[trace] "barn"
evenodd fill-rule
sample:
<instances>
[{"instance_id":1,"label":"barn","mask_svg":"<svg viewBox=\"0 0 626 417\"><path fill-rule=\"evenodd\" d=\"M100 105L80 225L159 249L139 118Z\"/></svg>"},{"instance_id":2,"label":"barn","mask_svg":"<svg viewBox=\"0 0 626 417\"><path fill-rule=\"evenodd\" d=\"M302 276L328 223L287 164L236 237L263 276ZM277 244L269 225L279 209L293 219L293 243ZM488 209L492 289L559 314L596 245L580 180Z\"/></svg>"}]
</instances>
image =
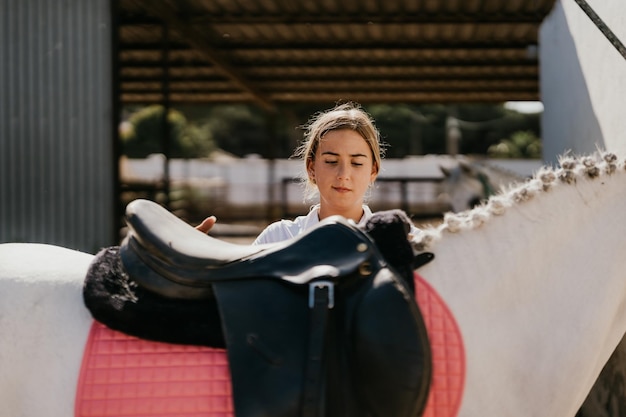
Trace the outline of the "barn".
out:
<instances>
[{"instance_id":1,"label":"barn","mask_svg":"<svg viewBox=\"0 0 626 417\"><path fill-rule=\"evenodd\" d=\"M149 1L140 0L38 1L1 0L0 70L0 241L23 241L51 243L91 252L117 241L120 218L119 137L120 108L128 104L161 104L167 107L185 103L252 103L265 110L269 121L281 107L294 103L331 103L345 99L368 103L502 103L508 101L543 101L544 160L551 162L565 150L587 152L599 147L624 151L626 145L620 134L626 121L617 115L626 66L622 57L575 1L411 1L407 0L326 2L258 0L240 3L225 0ZM623 4L616 0L590 3L618 37L625 37Z\"/></svg>"}]
</instances>

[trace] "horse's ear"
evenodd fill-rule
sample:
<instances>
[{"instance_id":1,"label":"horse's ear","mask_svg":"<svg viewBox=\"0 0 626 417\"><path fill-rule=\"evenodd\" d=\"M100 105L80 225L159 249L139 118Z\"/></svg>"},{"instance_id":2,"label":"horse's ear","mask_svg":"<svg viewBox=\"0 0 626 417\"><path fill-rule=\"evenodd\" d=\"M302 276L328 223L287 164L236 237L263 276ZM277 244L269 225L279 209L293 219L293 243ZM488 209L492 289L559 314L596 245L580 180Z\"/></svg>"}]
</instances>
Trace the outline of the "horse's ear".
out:
<instances>
[{"instance_id":1,"label":"horse's ear","mask_svg":"<svg viewBox=\"0 0 626 417\"><path fill-rule=\"evenodd\" d=\"M470 163L466 161L460 160L459 163L460 168L464 171L463 172L469 175L471 175L475 174L475 170L471 165Z\"/></svg>"}]
</instances>

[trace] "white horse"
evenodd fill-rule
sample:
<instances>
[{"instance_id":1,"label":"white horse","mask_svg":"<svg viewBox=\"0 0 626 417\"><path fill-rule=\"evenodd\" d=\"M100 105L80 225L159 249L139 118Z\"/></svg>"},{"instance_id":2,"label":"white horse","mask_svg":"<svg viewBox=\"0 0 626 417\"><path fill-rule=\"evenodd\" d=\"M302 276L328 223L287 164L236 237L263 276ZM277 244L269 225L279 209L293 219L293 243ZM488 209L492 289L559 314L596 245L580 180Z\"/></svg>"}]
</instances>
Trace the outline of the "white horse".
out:
<instances>
[{"instance_id":1,"label":"white horse","mask_svg":"<svg viewBox=\"0 0 626 417\"><path fill-rule=\"evenodd\" d=\"M448 204L451 210L456 213L471 209L495 194L505 191L509 187L526 179L524 177L506 169L477 160L468 158L458 157L453 160L453 165L440 164L440 169L444 176L443 180L437 185L437 192L438 200Z\"/></svg>"},{"instance_id":2,"label":"white horse","mask_svg":"<svg viewBox=\"0 0 626 417\"><path fill-rule=\"evenodd\" d=\"M612 352L626 331L626 240L623 236L626 207L626 169L624 160L618 160L612 155L564 158L559 169L544 168L532 179L470 211L455 215L449 214L439 226L425 229L412 242L417 252L427 250L435 253L435 260L418 271L436 289L452 310L463 334L467 363L465 389L459 415L465 417L498 416L574 416ZM0 246L0 394L3 416L71 417L82 352L92 319L82 303L81 287L92 256L59 247L31 244L5 244Z\"/></svg>"}]
</instances>

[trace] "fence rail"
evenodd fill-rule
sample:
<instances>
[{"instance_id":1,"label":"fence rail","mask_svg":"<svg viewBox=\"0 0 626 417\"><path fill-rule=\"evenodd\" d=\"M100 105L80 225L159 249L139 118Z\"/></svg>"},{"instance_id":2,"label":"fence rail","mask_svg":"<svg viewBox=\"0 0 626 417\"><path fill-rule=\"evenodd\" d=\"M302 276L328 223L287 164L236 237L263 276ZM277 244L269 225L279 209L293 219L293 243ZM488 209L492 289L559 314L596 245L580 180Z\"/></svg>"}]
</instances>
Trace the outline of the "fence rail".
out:
<instances>
[{"instance_id":1,"label":"fence rail","mask_svg":"<svg viewBox=\"0 0 626 417\"><path fill-rule=\"evenodd\" d=\"M393 199L385 204L380 197L381 192L378 189L379 199L375 194L370 204L373 209L388 209L390 204L393 208L400 208L413 218L427 218L438 217L442 215L446 208L436 202L436 197L434 194L434 186L438 183L442 181L442 177L380 177L375 181L388 192L388 185L397 184L398 189L399 199ZM302 181L298 178L288 177L281 178L280 205L281 217L286 218L291 218L302 214L302 207L298 207L294 210L290 197L289 190L295 185L300 185ZM421 184L427 186L417 198L410 198L409 186L412 184Z\"/></svg>"}]
</instances>

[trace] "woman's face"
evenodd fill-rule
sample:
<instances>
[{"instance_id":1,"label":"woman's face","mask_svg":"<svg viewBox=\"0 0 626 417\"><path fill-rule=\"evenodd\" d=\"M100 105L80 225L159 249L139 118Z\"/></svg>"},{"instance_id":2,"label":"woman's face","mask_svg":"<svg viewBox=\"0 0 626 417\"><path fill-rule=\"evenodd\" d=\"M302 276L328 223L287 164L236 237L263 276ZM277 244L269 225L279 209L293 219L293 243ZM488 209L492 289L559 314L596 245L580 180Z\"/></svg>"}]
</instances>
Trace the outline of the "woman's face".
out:
<instances>
[{"instance_id":1,"label":"woman's face","mask_svg":"<svg viewBox=\"0 0 626 417\"><path fill-rule=\"evenodd\" d=\"M357 132L349 129L342 129L327 132L320 141L315 156L315 160L308 163L308 175L317 185L320 196L320 218L338 214L357 221L361 218L363 199L369 185L375 180L378 170L374 165L372 153L368 144Z\"/></svg>"}]
</instances>

